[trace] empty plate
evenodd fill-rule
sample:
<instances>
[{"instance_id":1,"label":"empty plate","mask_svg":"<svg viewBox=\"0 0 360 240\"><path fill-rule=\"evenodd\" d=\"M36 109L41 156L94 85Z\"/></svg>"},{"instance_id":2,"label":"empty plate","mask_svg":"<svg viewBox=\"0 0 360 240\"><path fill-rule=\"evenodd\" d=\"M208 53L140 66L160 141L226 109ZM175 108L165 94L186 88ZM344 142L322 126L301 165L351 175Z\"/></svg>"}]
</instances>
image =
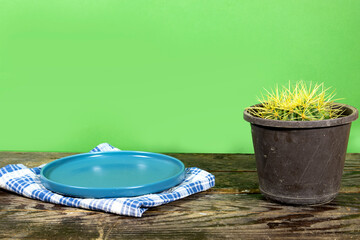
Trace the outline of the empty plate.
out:
<instances>
[{"instance_id":1,"label":"empty plate","mask_svg":"<svg viewBox=\"0 0 360 240\"><path fill-rule=\"evenodd\" d=\"M84 198L99 198L130 197L159 192L170 188L182 182L185 177L185 169L184 165L180 160L166 155L154 153L131 151L115 151L117 152L89 153L75 155L59 159L49 163L42 168L40 177L43 184L49 190L65 195Z\"/></svg>"}]
</instances>

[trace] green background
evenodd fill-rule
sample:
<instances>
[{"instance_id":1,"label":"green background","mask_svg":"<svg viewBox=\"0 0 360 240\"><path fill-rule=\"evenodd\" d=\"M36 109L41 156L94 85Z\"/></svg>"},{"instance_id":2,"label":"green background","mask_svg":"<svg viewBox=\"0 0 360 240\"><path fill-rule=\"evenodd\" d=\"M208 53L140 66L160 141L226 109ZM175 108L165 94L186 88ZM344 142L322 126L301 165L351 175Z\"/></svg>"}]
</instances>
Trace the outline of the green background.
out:
<instances>
[{"instance_id":1,"label":"green background","mask_svg":"<svg viewBox=\"0 0 360 240\"><path fill-rule=\"evenodd\" d=\"M0 0L0 103L1 109L0 132L0 151L68 151L85 152L102 142L107 142L122 149L161 152L211 152L246 153L253 152L249 124L242 119L242 112L244 108L257 102L257 97L263 88L298 80L325 82L326 86L333 86L337 91L337 97L345 98L344 102L360 108L360 1L337 0L283 0L279 1L253 0L71 0L54 1L50 0L28 1ZM353 123L348 152L360 152L360 121Z\"/></svg>"}]
</instances>

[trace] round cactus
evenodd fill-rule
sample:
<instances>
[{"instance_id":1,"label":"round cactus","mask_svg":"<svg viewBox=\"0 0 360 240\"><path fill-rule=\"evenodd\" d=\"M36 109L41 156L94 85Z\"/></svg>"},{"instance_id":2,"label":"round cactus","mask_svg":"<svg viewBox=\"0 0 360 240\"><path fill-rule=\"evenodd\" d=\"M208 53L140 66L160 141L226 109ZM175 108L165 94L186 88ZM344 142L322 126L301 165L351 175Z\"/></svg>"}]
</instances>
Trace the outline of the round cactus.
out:
<instances>
[{"instance_id":1,"label":"round cactus","mask_svg":"<svg viewBox=\"0 0 360 240\"><path fill-rule=\"evenodd\" d=\"M260 104L247 108L247 111L254 116L266 119L289 121L312 121L337 118L342 117L343 111L334 101L335 91L328 92L330 88L325 89L323 83L319 84L313 84L311 83L307 85L304 81L298 81L295 85L291 85L289 81L289 86L283 86L280 90L278 86L271 91L266 91L267 94L258 99Z\"/></svg>"}]
</instances>

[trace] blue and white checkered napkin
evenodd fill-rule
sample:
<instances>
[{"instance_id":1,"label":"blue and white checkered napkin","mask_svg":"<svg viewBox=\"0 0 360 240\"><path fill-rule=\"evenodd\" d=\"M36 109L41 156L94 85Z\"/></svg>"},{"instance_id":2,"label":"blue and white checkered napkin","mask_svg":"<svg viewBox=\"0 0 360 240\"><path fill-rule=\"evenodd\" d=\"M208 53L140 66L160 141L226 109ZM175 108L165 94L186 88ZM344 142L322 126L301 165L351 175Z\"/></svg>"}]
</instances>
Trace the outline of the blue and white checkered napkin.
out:
<instances>
[{"instance_id":1,"label":"blue and white checkered napkin","mask_svg":"<svg viewBox=\"0 0 360 240\"><path fill-rule=\"evenodd\" d=\"M150 207L162 205L208 189L215 185L215 177L211 174L203 170L194 167L190 168L186 168L186 176L184 181L178 185L165 191L155 194L150 194L136 197L126 198L105 198L101 199L79 198L66 197L50 191L45 188L41 183L40 178L40 171L42 166L32 168L28 168L21 164L11 164L0 169L0 187L17 193L27 197L57 204L94 210L98 210L117 214L137 217L141 217L144 212ZM103 143L94 148L91 152L121 151L109 144Z\"/></svg>"}]
</instances>

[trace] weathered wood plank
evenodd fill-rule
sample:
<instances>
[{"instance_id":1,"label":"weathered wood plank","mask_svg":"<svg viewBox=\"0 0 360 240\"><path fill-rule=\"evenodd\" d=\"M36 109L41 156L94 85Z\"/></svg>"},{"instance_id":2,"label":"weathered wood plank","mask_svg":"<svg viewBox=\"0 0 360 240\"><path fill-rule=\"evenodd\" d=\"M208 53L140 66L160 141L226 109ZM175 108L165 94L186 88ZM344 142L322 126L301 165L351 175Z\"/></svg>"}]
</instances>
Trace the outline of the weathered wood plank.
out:
<instances>
[{"instance_id":1,"label":"weathered wood plank","mask_svg":"<svg viewBox=\"0 0 360 240\"><path fill-rule=\"evenodd\" d=\"M209 154L187 153L166 153L166 154L177 158L184 162L187 167L198 167L212 172L231 171L256 171L255 159L253 154ZM57 159L63 157L78 153L67 153L45 152L0 152L0 167L10 164L14 164L21 163L29 167L35 167L40 165ZM360 171L360 154L356 153L349 153L346 157L345 171Z\"/></svg>"},{"instance_id":2,"label":"weathered wood plank","mask_svg":"<svg viewBox=\"0 0 360 240\"><path fill-rule=\"evenodd\" d=\"M258 188L258 182L254 157L253 155L231 154L168 154L182 160L186 166L197 166L214 174L216 178L216 186L211 190L220 193L259 193ZM41 165L59 158L71 155L76 153L48 153L28 152L24 153L14 152L0 152L0 167L9 164L21 163L27 166L32 167ZM347 154L349 160L346 161L344 174L343 175L341 192L348 193L355 193L360 192L360 160L356 160L359 154Z\"/></svg>"},{"instance_id":3,"label":"weathered wood plank","mask_svg":"<svg viewBox=\"0 0 360 240\"><path fill-rule=\"evenodd\" d=\"M24 198L0 190L0 238L22 237L43 239L50 236L55 239L88 238L127 238L146 239L150 238L165 239L174 237L178 239L225 238L257 238L261 239L274 238L290 238L301 237L305 239L312 237L334 238L359 236L360 206L360 194L340 194L333 203L322 206L298 207L280 205L272 202L265 201L260 194L242 194L212 195L200 194L162 206L150 209L141 219L119 216L100 212L96 212L60 206Z\"/></svg>"},{"instance_id":4,"label":"weathered wood plank","mask_svg":"<svg viewBox=\"0 0 360 240\"><path fill-rule=\"evenodd\" d=\"M95 238L108 239L147 239L151 238L162 239L174 238L179 239L225 238L290 239L310 239L359 238L360 210L360 188L359 154L348 154L342 185L341 192L337 198L329 204L322 206L298 207L282 205L267 201L258 192L258 185L254 159L253 155L227 154L169 154L182 160L186 166L195 166L208 170L216 175L216 187L210 190L160 207L152 208L139 219L61 206L22 197L4 190L0 190L0 238L27 238L46 239L50 237L54 239L90 239ZM20 163L33 167L72 154L70 153L24 153L0 152L0 167L9 164Z\"/></svg>"},{"instance_id":5,"label":"weathered wood plank","mask_svg":"<svg viewBox=\"0 0 360 240\"><path fill-rule=\"evenodd\" d=\"M64 157L75 154L77 153L69 153L37 152L0 152L0 167L2 167L9 164L18 164L20 163L25 165L29 167L36 167L42 164L55 160L59 158Z\"/></svg>"},{"instance_id":6,"label":"weathered wood plank","mask_svg":"<svg viewBox=\"0 0 360 240\"><path fill-rule=\"evenodd\" d=\"M179 159L184 162L187 167L197 167L209 170L218 171L245 171L243 170L255 171L255 165L254 156L249 154L196 154L188 153L184 154L174 153L165 153ZM22 163L23 164L30 167L35 167L40 165L57 159L63 157L73 155L78 153L65 153L43 152L0 152L0 167L10 164Z\"/></svg>"}]
</instances>

